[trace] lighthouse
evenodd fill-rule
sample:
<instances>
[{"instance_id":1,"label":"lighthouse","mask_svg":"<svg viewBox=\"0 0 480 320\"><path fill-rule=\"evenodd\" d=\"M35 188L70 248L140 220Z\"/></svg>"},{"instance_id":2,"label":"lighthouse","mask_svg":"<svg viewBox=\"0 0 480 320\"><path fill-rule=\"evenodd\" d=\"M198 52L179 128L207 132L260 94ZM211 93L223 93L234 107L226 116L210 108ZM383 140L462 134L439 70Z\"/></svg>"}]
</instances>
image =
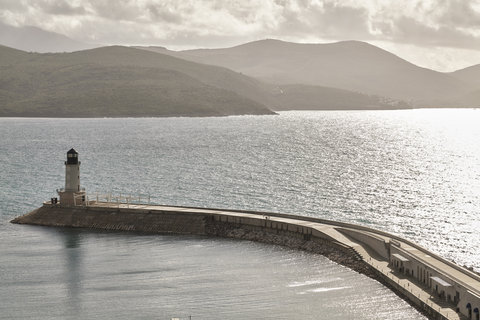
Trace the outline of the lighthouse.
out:
<instances>
[{"instance_id":1,"label":"lighthouse","mask_svg":"<svg viewBox=\"0 0 480 320\"><path fill-rule=\"evenodd\" d=\"M80 205L84 204L85 200L85 190L80 188L80 165L81 163L78 158L78 152L72 148L67 153L67 159L65 162L65 187L58 191L60 198L60 204L68 206L76 205Z\"/></svg>"},{"instance_id":2,"label":"lighthouse","mask_svg":"<svg viewBox=\"0 0 480 320\"><path fill-rule=\"evenodd\" d=\"M67 161L65 161L66 170L65 177L65 191L76 192L80 192L80 166L81 162L78 159L78 152L72 148L67 153Z\"/></svg>"}]
</instances>

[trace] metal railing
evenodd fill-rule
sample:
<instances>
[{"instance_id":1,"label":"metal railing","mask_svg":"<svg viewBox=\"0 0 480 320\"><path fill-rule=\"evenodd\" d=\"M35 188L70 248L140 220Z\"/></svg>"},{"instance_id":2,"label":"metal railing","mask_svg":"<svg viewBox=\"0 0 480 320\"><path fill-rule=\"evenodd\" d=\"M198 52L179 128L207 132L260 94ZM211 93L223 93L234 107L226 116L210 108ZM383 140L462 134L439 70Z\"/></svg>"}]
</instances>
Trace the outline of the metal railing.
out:
<instances>
[{"instance_id":1,"label":"metal railing","mask_svg":"<svg viewBox=\"0 0 480 320\"><path fill-rule=\"evenodd\" d=\"M127 205L128 208L131 205L137 205L141 204L146 205L150 205L151 203L150 194L124 195L120 194L118 195L114 195L111 193L97 193L91 194L85 194L85 200L82 205L87 206L102 204L107 204L111 205L113 204L119 206L123 204ZM75 197L82 196L79 195Z\"/></svg>"},{"instance_id":2,"label":"metal railing","mask_svg":"<svg viewBox=\"0 0 480 320\"><path fill-rule=\"evenodd\" d=\"M58 188L60 189L56 189L56 191L57 193L62 192L68 191L64 189L66 188ZM80 190L78 191L71 191L74 192L84 192L87 190L84 188L80 188ZM72 190L67 190L70 191Z\"/></svg>"}]
</instances>

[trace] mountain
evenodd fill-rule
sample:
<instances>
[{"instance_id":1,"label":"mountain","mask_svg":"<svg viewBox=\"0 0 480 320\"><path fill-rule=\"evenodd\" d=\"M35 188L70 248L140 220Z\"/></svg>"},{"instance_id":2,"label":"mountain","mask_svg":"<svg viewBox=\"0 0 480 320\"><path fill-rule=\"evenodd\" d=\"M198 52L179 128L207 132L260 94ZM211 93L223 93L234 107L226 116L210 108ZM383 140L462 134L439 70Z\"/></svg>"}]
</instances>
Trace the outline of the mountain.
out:
<instances>
[{"instance_id":1,"label":"mountain","mask_svg":"<svg viewBox=\"0 0 480 320\"><path fill-rule=\"evenodd\" d=\"M480 64L478 64L473 66L469 67L450 73L450 75L464 82L474 86L479 89L480 89Z\"/></svg>"},{"instance_id":2,"label":"mountain","mask_svg":"<svg viewBox=\"0 0 480 320\"><path fill-rule=\"evenodd\" d=\"M6 66L18 63L22 63L29 59L29 58L34 56L33 54L25 52L21 50L16 49L7 47L0 45L0 66Z\"/></svg>"},{"instance_id":3,"label":"mountain","mask_svg":"<svg viewBox=\"0 0 480 320\"><path fill-rule=\"evenodd\" d=\"M366 95L342 89L332 88L318 86L300 85L280 85L278 91L273 95L272 102L275 106L275 110L367 110L401 109L412 108L412 106L403 101L388 99L383 97L371 95Z\"/></svg>"},{"instance_id":4,"label":"mountain","mask_svg":"<svg viewBox=\"0 0 480 320\"><path fill-rule=\"evenodd\" d=\"M461 97L461 101L463 101L465 106L477 107L480 108L480 89L467 93L469 94L466 94Z\"/></svg>"},{"instance_id":5,"label":"mountain","mask_svg":"<svg viewBox=\"0 0 480 320\"><path fill-rule=\"evenodd\" d=\"M274 110L333 110L337 109L344 110L375 109L398 109L411 108L412 106L406 102L374 95L367 95L356 92L329 87L297 84L291 85L282 85L274 84L259 80L258 85L263 93L256 93L252 98L268 106ZM166 54L192 61L194 60L189 55L182 52L171 51L163 47L153 46L146 47L138 46L135 48L163 54Z\"/></svg>"},{"instance_id":6,"label":"mountain","mask_svg":"<svg viewBox=\"0 0 480 320\"><path fill-rule=\"evenodd\" d=\"M204 49L188 50L178 52L146 47L145 50L154 50L197 62L229 68L260 80L280 85L291 84L299 84L313 86L332 87L370 95L377 95L411 102L420 107L443 105L447 102L455 104L454 98L477 89L470 84L466 83L451 75L419 67L404 60L393 54L367 43L356 41L348 41L326 44L304 44L292 43L276 40L262 40L224 49Z\"/></svg>"},{"instance_id":7,"label":"mountain","mask_svg":"<svg viewBox=\"0 0 480 320\"><path fill-rule=\"evenodd\" d=\"M88 117L109 116L213 116L244 114L273 114L266 106L242 94L246 92L252 96L264 93L258 88L257 81L224 68L204 65L138 49L115 46L69 53L42 54L25 52L6 47L0 47L0 116Z\"/></svg>"},{"instance_id":8,"label":"mountain","mask_svg":"<svg viewBox=\"0 0 480 320\"><path fill-rule=\"evenodd\" d=\"M451 76L469 85L474 87L475 89L471 91L456 98L456 100L460 100L466 106L480 107L480 64L479 64L466 68L450 73Z\"/></svg>"},{"instance_id":9,"label":"mountain","mask_svg":"<svg viewBox=\"0 0 480 320\"><path fill-rule=\"evenodd\" d=\"M89 44L77 41L63 35L53 32L46 31L36 27L29 26L17 27L5 24L0 22L0 45L6 46L29 52L37 52L41 53L52 52L71 52L99 47L100 45Z\"/></svg>"}]
</instances>

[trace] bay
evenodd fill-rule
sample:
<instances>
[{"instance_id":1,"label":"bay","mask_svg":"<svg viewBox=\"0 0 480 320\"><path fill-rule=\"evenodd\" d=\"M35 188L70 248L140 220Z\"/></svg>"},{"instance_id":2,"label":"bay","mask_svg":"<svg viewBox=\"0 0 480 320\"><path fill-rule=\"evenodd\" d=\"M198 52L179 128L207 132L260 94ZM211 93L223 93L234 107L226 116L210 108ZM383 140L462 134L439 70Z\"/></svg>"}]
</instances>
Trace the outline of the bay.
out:
<instances>
[{"instance_id":1,"label":"bay","mask_svg":"<svg viewBox=\"0 0 480 320\"><path fill-rule=\"evenodd\" d=\"M160 204L275 211L357 223L402 235L451 260L480 269L479 213L480 205L480 147L478 143L480 112L474 109L450 110L424 110L333 112L283 112L278 116L249 116L217 118L29 119L0 118L0 216L1 264L0 318L90 318L151 318L168 319L175 316L218 319L278 318L291 319L341 318L364 319L422 318L418 313L377 282L335 264L322 257L256 243L197 237L151 236L11 225L8 221L33 209L52 196L64 183L64 160L66 151L73 147L80 153L82 184L89 193L104 192L149 196L153 202Z\"/></svg>"}]
</instances>

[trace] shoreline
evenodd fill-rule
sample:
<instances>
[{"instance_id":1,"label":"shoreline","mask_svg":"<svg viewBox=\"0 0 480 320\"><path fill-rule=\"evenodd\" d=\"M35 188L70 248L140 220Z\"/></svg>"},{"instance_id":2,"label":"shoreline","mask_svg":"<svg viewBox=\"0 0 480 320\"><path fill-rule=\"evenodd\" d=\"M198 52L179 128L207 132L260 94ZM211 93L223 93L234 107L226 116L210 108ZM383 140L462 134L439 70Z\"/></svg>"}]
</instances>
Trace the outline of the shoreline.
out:
<instances>
[{"instance_id":1,"label":"shoreline","mask_svg":"<svg viewBox=\"0 0 480 320\"><path fill-rule=\"evenodd\" d=\"M201 118L225 118L232 117L255 116L277 116L282 113L293 112L348 112L371 111L403 111L426 110L480 110L480 106L475 107L471 106L461 107L443 107L434 106L430 107L421 107L399 108L367 108L357 109L353 108L339 109L285 109L277 110L271 109L272 113L252 114L237 114L215 115L156 115L148 116L144 115L132 116L89 116L67 117L57 116L59 117L48 117L43 115L33 116L21 116L17 115L11 116L0 116L0 119L70 119L74 120L79 119L161 119L165 118L169 119L174 118L190 118L194 119Z\"/></svg>"}]
</instances>

